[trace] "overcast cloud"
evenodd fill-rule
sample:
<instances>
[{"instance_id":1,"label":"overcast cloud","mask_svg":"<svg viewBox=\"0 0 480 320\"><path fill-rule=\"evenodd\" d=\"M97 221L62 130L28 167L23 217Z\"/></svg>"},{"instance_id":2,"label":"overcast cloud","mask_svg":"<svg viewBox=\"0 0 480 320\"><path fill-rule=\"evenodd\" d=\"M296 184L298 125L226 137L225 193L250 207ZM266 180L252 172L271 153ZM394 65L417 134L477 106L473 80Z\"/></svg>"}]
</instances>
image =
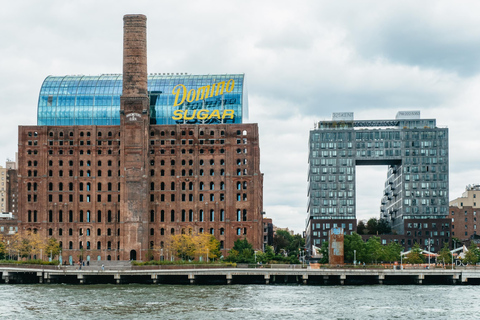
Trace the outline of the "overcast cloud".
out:
<instances>
[{"instance_id":1,"label":"overcast cloud","mask_svg":"<svg viewBox=\"0 0 480 320\"><path fill-rule=\"evenodd\" d=\"M247 78L251 122L259 123L261 150L261 169L264 174L264 209L277 226L293 228L297 232L303 231L306 215L307 165L307 141L314 122L331 118L332 112L353 111L356 119L391 119L400 110L420 110L423 118L436 118L438 125L448 126L450 145L450 199L460 196L467 184L479 183L480 135L480 18L480 3L476 1L268 1L40 1L5 2L0 13L0 66L0 162L13 157L17 148L17 126L35 124L39 89L47 75L122 73L122 50L123 14L142 13L148 17L148 72L187 72L192 74L245 73ZM387 167L361 167L357 173L357 209L359 218L377 217Z\"/></svg>"}]
</instances>

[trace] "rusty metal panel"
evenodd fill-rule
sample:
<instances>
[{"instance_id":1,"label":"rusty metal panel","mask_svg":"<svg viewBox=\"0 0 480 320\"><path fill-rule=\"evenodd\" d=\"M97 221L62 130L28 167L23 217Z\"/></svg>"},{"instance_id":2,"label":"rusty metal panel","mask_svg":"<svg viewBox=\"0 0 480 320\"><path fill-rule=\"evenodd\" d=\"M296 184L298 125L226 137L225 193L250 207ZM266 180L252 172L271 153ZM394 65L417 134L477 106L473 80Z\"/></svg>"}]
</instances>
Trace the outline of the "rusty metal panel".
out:
<instances>
[{"instance_id":1,"label":"rusty metal panel","mask_svg":"<svg viewBox=\"0 0 480 320\"><path fill-rule=\"evenodd\" d=\"M329 264L334 265L344 265L344 232L342 228L333 228L329 230Z\"/></svg>"}]
</instances>

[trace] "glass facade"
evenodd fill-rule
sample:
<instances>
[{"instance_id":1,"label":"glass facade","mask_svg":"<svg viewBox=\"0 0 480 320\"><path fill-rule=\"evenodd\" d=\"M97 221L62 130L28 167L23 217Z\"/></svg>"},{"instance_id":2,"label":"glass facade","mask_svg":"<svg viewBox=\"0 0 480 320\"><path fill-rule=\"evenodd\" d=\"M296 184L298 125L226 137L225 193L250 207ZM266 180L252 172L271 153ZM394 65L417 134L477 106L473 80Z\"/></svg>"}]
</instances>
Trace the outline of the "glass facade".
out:
<instances>
[{"instance_id":1,"label":"glass facade","mask_svg":"<svg viewBox=\"0 0 480 320\"><path fill-rule=\"evenodd\" d=\"M357 165L388 165L388 173L381 202L380 217L388 220L397 232L403 233L403 219L414 219L445 218L448 214L448 128L438 128L434 119L409 119L356 121L352 120L343 121L326 121L318 123L317 128L310 132L309 145L309 155L308 220L341 219L356 219L355 186L355 169Z\"/></svg>"},{"instance_id":2,"label":"glass facade","mask_svg":"<svg viewBox=\"0 0 480 320\"><path fill-rule=\"evenodd\" d=\"M244 87L245 83L244 74L204 75L170 75L150 74L148 78L148 87L150 99L150 110L151 124L206 123L242 123L244 117L248 118L248 103ZM37 125L53 125L57 126L76 125L120 125L120 98L122 91L122 74L109 74L97 76L50 76L45 79L40 91L37 113ZM191 116L195 110L219 110L220 116L224 110L233 110L233 117L213 117L204 119L200 119ZM176 120L172 119L175 109L187 114L187 119ZM184 85L185 91L178 90L178 95L173 92L174 88L179 85ZM180 102L185 95L184 102L174 107L175 101ZM205 93L210 89L210 95Z\"/></svg>"}]
</instances>

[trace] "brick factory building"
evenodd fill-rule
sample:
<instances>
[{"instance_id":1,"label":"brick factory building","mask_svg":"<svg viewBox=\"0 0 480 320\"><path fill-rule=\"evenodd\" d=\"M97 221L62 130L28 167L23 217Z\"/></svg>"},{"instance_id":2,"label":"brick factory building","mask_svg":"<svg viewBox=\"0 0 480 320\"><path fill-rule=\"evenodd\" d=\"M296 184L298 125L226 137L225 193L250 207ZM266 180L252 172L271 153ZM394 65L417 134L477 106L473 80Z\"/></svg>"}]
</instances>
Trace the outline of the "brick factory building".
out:
<instances>
[{"instance_id":1,"label":"brick factory building","mask_svg":"<svg viewBox=\"0 0 480 320\"><path fill-rule=\"evenodd\" d=\"M19 126L19 161L18 178L19 232L34 231L46 238L53 237L62 242L62 261L77 260L81 251L84 258L96 260L145 260L148 251L162 246L171 234L211 232L220 242L223 255L232 248L235 240L246 238L256 250L263 250L263 176L260 170L260 158L258 124L242 124L247 112L243 75L221 75L147 74L146 43L146 17L142 15L125 15L124 20L124 56L123 75L47 77L40 92L37 126ZM155 250L154 259L162 259L160 250Z\"/></svg>"}]
</instances>

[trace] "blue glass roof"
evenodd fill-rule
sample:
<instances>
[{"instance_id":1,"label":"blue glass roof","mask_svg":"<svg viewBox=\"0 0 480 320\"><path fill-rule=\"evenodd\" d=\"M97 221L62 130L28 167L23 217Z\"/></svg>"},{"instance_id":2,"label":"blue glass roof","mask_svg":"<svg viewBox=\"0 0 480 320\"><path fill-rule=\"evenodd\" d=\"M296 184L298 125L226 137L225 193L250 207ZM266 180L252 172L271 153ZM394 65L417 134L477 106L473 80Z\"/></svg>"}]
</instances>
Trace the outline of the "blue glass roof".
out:
<instances>
[{"instance_id":1,"label":"blue glass roof","mask_svg":"<svg viewBox=\"0 0 480 320\"><path fill-rule=\"evenodd\" d=\"M150 99L150 115L152 124L205 123L242 123L244 117L248 118L248 105L243 74L203 75L170 75L150 74L148 78L148 88ZM122 90L122 74L106 74L98 76L49 76L44 80L40 92L37 113L37 125L120 125L120 97ZM220 116L224 110L234 110L234 117L222 119L214 118L206 119L176 120L172 119L175 110L179 110L190 115L196 110L200 109L213 110L219 110ZM213 94L203 96L195 95L199 88L216 84L225 82L225 87L217 91L211 90ZM175 100L180 101L182 96L178 97L171 91L180 84L184 85L186 100L181 104L174 107ZM233 78L234 84L230 82L230 87L226 84Z\"/></svg>"}]
</instances>

